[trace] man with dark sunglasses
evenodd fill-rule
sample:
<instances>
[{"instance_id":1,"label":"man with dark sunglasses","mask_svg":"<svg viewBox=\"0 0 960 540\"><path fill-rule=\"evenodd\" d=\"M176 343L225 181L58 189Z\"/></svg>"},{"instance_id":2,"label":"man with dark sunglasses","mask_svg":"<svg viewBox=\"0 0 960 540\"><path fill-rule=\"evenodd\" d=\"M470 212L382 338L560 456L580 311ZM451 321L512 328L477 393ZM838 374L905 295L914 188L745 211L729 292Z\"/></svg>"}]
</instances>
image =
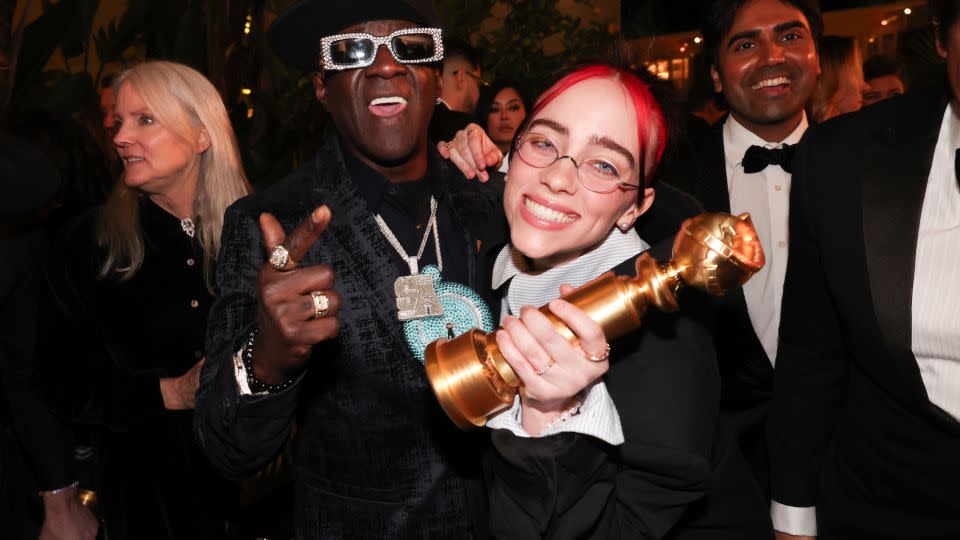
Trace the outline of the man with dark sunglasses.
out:
<instances>
[{"instance_id":1,"label":"man with dark sunglasses","mask_svg":"<svg viewBox=\"0 0 960 540\"><path fill-rule=\"evenodd\" d=\"M207 360L197 398L196 433L209 458L226 474L242 477L260 469L285 445L296 417L296 538L484 538L486 506L480 478L480 455L487 441L484 432L463 433L444 415L431 390L397 310L404 280L419 278L418 269L434 264L442 280L479 288L478 245L493 223L503 222L499 188L468 181L449 171L428 142L427 129L440 89L440 65L444 52L432 2L425 0L324 1L303 1L279 16L269 31L270 44L283 60L312 73L316 96L331 115L336 132L313 159L277 185L239 201L226 213L217 281L217 300L210 313Z\"/></svg>"}]
</instances>

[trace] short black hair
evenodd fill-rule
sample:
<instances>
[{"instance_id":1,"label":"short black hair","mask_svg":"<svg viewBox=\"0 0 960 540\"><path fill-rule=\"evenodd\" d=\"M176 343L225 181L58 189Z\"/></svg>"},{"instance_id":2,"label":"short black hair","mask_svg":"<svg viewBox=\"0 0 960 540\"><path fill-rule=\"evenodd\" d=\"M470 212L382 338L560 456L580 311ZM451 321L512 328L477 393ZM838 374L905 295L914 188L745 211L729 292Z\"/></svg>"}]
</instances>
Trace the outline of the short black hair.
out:
<instances>
[{"instance_id":1,"label":"short black hair","mask_svg":"<svg viewBox=\"0 0 960 540\"><path fill-rule=\"evenodd\" d=\"M960 0L928 0L928 8L933 26L941 44L946 45L949 30L957 21L960 16Z\"/></svg>"},{"instance_id":2,"label":"short black hair","mask_svg":"<svg viewBox=\"0 0 960 540\"><path fill-rule=\"evenodd\" d=\"M891 76L901 77L902 65L896 60L888 56L879 54L869 57L863 64L864 79L867 81L884 76Z\"/></svg>"},{"instance_id":3,"label":"short black hair","mask_svg":"<svg viewBox=\"0 0 960 540\"><path fill-rule=\"evenodd\" d=\"M744 6L754 0L715 0L705 9L701 31L704 37L708 64L714 66L718 64L719 52L722 46L721 41L733 28L737 16ZM824 24L818 0L779 0L785 4L791 5L799 10L806 18L813 36L818 52L820 40L823 34Z\"/></svg>"},{"instance_id":4,"label":"short black hair","mask_svg":"<svg viewBox=\"0 0 960 540\"><path fill-rule=\"evenodd\" d=\"M461 58L465 60L475 69L479 68L481 64L481 56L477 49L472 46L465 40L452 36L448 37L444 36L444 60L451 60L457 58Z\"/></svg>"}]
</instances>

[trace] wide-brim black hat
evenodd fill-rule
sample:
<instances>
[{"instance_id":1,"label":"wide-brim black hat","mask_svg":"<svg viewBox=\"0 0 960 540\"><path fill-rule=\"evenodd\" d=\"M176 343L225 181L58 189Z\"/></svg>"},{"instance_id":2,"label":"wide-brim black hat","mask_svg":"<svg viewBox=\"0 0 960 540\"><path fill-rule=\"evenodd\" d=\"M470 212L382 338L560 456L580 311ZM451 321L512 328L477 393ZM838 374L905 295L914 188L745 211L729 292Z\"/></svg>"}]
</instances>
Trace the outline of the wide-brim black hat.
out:
<instances>
[{"instance_id":1,"label":"wide-brim black hat","mask_svg":"<svg viewBox=\"0 0 960 540\"><path fill-rule=\"evenodd\" d=\"M303 0L279 15L268 30L269 45L284 62L306 71L316 70L320 41L322 37L333 35L348 27L359 23L376 20L403 20L427 27L435 27L439 24L433 0Z\"/></svg>"}]
</instances>

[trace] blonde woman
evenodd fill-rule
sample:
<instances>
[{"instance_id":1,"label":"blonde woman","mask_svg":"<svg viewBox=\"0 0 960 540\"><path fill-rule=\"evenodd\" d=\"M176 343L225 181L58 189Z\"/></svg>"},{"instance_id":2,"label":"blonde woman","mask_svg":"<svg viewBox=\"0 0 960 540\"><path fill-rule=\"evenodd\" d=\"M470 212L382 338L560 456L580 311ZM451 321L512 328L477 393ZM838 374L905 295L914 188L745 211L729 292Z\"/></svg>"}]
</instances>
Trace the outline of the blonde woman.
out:
<instances>
[{"instance_id":1,"label":"blonde woman","mask_svg":"<svg viewBox=\"0 0 960 540\"><path fill-rule=\"evenodd\" d=\"M864 79L861 58L856 39L844 36L824 36L820 46L820 61L821 71L810 102L810 107L815 123L821 123L835 116L860 110L863 105L863 94L871 89Z\"/></svg>"},{"instance_id":2,"label":"blonde woman","mask_svg":"<svg viewBox=\"0 0 960 540\"><path fill-rule=\"evenodd\" d=\"M227 112L216 90L204 76L189 67L169 62L146 62L123 73L115 80L115 146L124 165L123 177L103 207L72 224L62 234L47 276L52 297L46 304L49 318L41 329L44 370L41 383L73 421L90 427L98 450L96 482L108 538L219 538L225 535L230 492L200 455L191 436L192 409L204 352L205 319L212 300L211 285L225 208L249 191Z\"/></svg>"}]
</instances>

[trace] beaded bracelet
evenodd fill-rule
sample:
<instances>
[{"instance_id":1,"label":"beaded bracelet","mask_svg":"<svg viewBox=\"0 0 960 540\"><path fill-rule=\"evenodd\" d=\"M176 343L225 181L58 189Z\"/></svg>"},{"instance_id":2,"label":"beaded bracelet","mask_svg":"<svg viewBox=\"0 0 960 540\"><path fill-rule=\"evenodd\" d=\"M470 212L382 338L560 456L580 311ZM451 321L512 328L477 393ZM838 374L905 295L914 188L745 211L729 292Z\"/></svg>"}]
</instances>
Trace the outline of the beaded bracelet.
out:
<instances>
[{"instance_id":1,"label":"beaded bracelet","mask_svg":"<svg viewBox=\"0 0 960 540\"><path fill-rule=\"evenodd\" d=\"M289 387L297 378L291 378L279 384L269 384L260 380L254 375L253 362L253 351L256 337L258 333L258 329L254 328L250 333L242 349L242 359L248 383L251 393L277 393Z\"/></svg>"},{"instance_id":2,"label":"beaded bracelet","mask_svg":"<svg viewBox=\"0 0 960 540\"><path fill-rule=\"evenodd\" d=\"M541 435L557 424L566 422L574 416L579 415L583 404L582 396L578 396L572 406L565 410L557 417L551 421L541 430Z\"/></svg>"}]
</instances>

